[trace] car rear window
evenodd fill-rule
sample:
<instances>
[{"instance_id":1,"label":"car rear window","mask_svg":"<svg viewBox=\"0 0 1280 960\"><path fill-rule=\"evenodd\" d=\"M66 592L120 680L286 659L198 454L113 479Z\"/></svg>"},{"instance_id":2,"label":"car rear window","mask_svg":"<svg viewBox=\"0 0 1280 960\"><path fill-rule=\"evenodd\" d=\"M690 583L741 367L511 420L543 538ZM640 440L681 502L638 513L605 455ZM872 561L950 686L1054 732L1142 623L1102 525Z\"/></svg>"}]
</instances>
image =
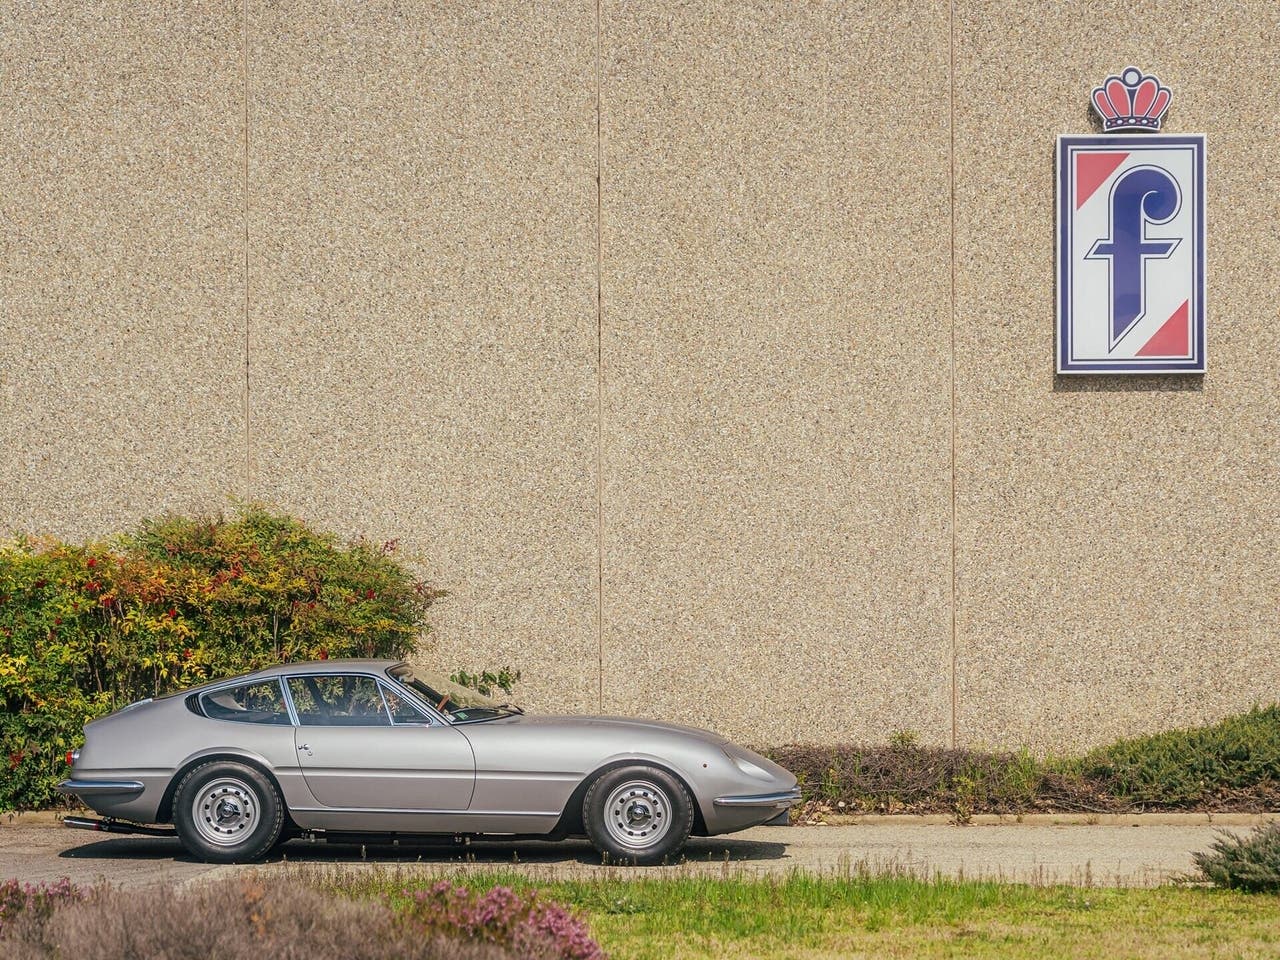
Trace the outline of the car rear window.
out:
<instances>
[{"instance_id":1,"label":"car rear window","mask_svg":"<svg viewBox=\"0 0 1280 960\"><path fill-rule=\"evenodd\" d=\"M200 696L200 704L205 716L215 719L247 723L290 725L291 721L284 701L280 680L274 679L210 691Z\"/></svg>"}]
</instances>

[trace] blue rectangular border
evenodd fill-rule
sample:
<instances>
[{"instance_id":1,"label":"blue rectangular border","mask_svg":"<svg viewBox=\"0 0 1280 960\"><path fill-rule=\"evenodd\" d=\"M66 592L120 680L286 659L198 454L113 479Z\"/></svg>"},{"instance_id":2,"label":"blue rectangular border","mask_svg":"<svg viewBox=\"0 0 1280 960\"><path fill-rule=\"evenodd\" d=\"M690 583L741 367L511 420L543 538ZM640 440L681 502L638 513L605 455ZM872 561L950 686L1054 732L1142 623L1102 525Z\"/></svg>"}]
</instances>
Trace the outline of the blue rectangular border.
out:
<instances>
[{"instance_id":1,"label":"blue rectangular border","mask_svg":"<svg viewBox=\"0 0 1280 960\"><path fill-rule=\"evenodd\" d=\"M1137 134L1111 135L1059 135L1056 155L1057 177L1057 342L1057 374L1164 374L1171 373L1200 374L1206 371L1206 329L1205 288L1206 266L1205 233L1205 171L1206 137L1202 134L1174 136ZM1177 361L1163 360L1140 361L1129 359L1114 362L1074 361L1070 360L1070 327L1069 323L1071 267L1070 251L1069 166L1066 161L1069 148L1079 146L1122 148L1126 146L1139 147L1144 145L1194 146L1196 178L1198 182L1197 197L1193 212L1196 249L1194 288L1196 304L1193 317L1195 344L1194 359Z\"/></svg>"}]
</instances>

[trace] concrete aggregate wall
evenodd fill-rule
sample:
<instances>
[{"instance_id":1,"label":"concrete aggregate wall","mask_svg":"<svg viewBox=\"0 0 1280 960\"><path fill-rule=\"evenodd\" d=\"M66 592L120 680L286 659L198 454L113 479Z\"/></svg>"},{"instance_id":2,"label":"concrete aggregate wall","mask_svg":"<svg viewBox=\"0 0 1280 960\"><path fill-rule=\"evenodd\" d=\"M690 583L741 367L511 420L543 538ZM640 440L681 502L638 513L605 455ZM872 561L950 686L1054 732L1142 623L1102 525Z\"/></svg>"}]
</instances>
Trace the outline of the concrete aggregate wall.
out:
<instances>
[{"instance_id":1,"label":"concrete aggregate wall","mask_svg":"<svg viewBox=\"0 0 1280 960\"><path fill-rule=\"evenodd\" d=\"M245 489L243 77L238 3L174 5L171 17L148 16L136 3L7 4L0 7L0 423L0 525L67 536L87 536L142 514L220 501L223 491Z\"/></svg>"},{"instance_id":2,"label":"concrete aggregate wall","mask_svg":"<svg viewBox=\"0 0 1280 960\"><path fill-rule=\"evenodd\" d=\"M598 707L596 425L597 385L594 8L583 4L447 4L428 7L302 1L250 4L249 283L250 491L338 530L400 538L451 597L441 608L441 659L466 666L518 664L529 679L520 693L532 702L578 711Z\"/></svg>"},{"instance_id":3,"label":"concrete aggregate wall","mask_svg":"<svg viewBox=\"0 0 1280 960\"><path fill-rule=\"evenodd\" d=\"M1270 77L1280 56L1280 6L1273 3L785 2L277 2L114 4L95 2L0 6L0 527L87 537L166 509L219 509L230 495L263 498L340 532L401 539L408 555L453 596L440 606L434 658L451 665L520 667L533 709L637 713L711 726L752 743L878 739L907 728L929 741L1059 749L1221 715L1276 696L1280 457L1276 322L1280 160ZM1061 379L1053 375L1053 146L1056 133L1091 132L1087 89L1130 61L1159 74L1176 92L1167 127L1209 135L1209 373L1202 378Z\"/></svg>"},{"instance_id":4,"label":"concrete aggregate wall","mask_svg":"<svg viewBox=\"0 0 1280 960\"><path fill-rule=\"evenodd\" d=\"M958 727L965 741L1071 743L1194 723L1277 697L1280 668L1275 656L1280 592L1280 436L1280 355L1274 334L1280 251L1280 160L1272 84L1255 82L1280 63L1280 5L1272 4L1093 3L956 5L956 420ZM1055 378L1052 367L1054 247L1052 134L1091 130L1085 86L1128 63L1148 64L1175 92L1166 127L1207 134L1209 372L1203 377ZM1044 83L1032 115L1012 90Z\"/></svg>"},{"instance_id":5,"label":"concrete aggregate wall","mask_svg":"<svg viewBox=\"0 0 1280 960\"><path fill-rule=\"evenodd\" d=\"M611 4L604 25L602 69L603 379L604 692L608 706L722 726L730 717L753 738L825 736L911 728L937 739L950 735L949 339L949 260L916 253L948 245L947 115L901 124L947 70L947 17L939 4L870 18L842 5Z\"/></svg>"}]
</instances>

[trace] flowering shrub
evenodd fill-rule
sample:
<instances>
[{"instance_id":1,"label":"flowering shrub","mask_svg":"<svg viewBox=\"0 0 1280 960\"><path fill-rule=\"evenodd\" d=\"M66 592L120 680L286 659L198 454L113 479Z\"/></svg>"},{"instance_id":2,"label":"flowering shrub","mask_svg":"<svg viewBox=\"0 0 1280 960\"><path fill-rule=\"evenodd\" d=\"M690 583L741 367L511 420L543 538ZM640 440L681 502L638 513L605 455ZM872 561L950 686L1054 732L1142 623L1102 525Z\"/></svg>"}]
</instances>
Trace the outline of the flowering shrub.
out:
<instances>
[{"instance_id":1,"label":"flowering shrub","mask_svg":"<svg viewBox=\"0 0 1280 960\"><path fill-rule=\"evenodd\" d=\"M507 887L499 886L482 893L475 893L440 880L426 891L403 891L411 901L402 915L404 923L427 936L443 936L496 944L511 949L515 954L535 960L604 960L605 955L583 922L558 903L539 900L535 892L523 898Z\"/></svg>"},{"instance_id":2,"label":"flowering shrub","mask_svg":"<svg viewBox=\"0 0 1280 960\"><path fill-rule=\"evenodd\" d=\"M47 919L57 907L67 903L80 901L86 898L86 892L72 884L69 878L64 877L51 884L27 884L11 878L0 883L0 937L21 917L32 918L38 921Z\"/></svg>"},{"instance_id":3,"label":"flowering shrub","mask_svg":"<svg viewBox=\"0 0 1280 960\"><path fill-rule=\"evenodd\" d=\"M93 889L81 902L74 896L24 908L0 929L0 956L8 960L138 960L142 958L244 960L388 960L527 960L530 955L497 945L436 937L421 937L398 921L387 904L325 894L286 879L249 878L179 890L167 885L125 891L104 886Z\"/></svg>"},{"instance_id":4,"label":"flowering shrub","mask_svg":"<svg viewBox=\"0 0 1280 960\"><path fill-rule=\"evenodd\" d=\"M0 546L0 809L36 807L55 799L53 785L66 774L64 753L78 745L85 722L138 699L286 661L340 657L401 657L411 652L426 626L427 609L441 594L418 580L395 556L396 542L344 544L291 518L251 504L230 519L170 516L143 522L137 530L110 540L74 545L46 539L22 538Z\"/></svg>"}]
</instances>

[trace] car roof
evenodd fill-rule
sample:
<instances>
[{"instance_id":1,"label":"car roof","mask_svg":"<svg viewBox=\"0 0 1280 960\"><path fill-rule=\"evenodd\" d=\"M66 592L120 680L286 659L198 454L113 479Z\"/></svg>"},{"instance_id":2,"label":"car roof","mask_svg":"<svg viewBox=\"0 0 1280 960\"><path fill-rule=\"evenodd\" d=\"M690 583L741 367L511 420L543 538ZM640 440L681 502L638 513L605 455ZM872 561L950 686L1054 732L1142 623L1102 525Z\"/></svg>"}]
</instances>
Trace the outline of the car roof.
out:
<instances>
[{"instance_id":1,"label":"car roof","mask_svg":"<svg viewBox=\"0 0 1280 960\"><path fill-rule=\"evenodd\" d=\"M390 668L404 664L404 660L386 659L335 659L319 661L303 661L272 665L255 671L208 681L194 686L172 691L154 699L161 700L203 692L209 689L234 685L255 679L270 678L298 673L325 674L356 672L383 674Z\"/></svg>"},{"instance_id":2,"label":"car roof","mask_svg":"<svg viewBox=\"0 0 1280 960\"><path fill-rule=\"evenodd\" d=\"M298 673L325 674L354 672L383 673L388 669L405 662L401 660L387 659L327 659L319 661L292 662L274 665L246 675L248 677L265 677Z\"/></svg>"}]
</instances>

